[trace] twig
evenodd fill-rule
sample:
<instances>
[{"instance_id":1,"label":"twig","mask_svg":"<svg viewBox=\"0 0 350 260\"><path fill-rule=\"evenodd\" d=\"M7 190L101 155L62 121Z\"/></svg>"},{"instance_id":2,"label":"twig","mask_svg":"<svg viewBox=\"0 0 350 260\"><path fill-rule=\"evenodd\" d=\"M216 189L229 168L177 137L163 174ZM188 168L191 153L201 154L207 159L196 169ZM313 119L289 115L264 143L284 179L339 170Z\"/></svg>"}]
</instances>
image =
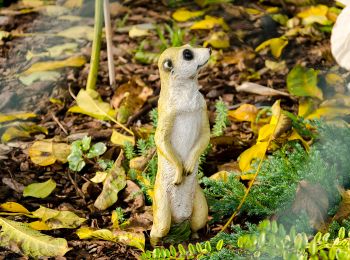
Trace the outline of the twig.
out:
<instances>
[{"instance_id":1,"label":"twig","mask_svg":"<svg viewBox=\"0 0 350 260\"><path fill-rule=\"evenodd\" d=\"M83 200L86 205L85 196L81 189L80 189L75 181L75 179L74 181L71 175L69 170L68 172L68 176L76 191L79 196L82 197Z\"/></svg>"},{"instance_id":2,"label":"twig","mask_svg":"<svg viewBox=\"0 0 350 260\"><path fill-rule=\"evenodd\" d=\"M92 47L92 51L90 63L90 69L87 82L86 89L87 90L94 90L96 86L97 77L100 57L101 39L102 34L103 16L103 0L95 0L95 12L94 31L94 35Z\"/></svg>"},{"instance_id":3,"label":"twig","mask_svg":"<svg viewBox=\"0 0 350 260\"><path fill-rule=\"evenodd\" d=\"M260 172L261 167L264 160L264 156L260 161L257 168L255 173L247 188L243 197L238 206L230 218L223 227L220 232L221 232L225 231L230 224L239 212L245 201L259 172ZM277 128L278 124L279 123L277 123L273 131L268 140L265 152L263 153L265 154L270 144L274 137L274 134ZM281 116L281 112L278 116L277 122L279 122Z\"/></svg>"},{"instance_id":4,"label":"twig","mask_svg":"<svg viewBox=\"0 0 350 260\"><path fill-rule=\"evenodd\" d=\"M64 127L59 121L57 117L51 112L51 115L53 119L58 125L65 134L68 135L68 132Z\"/></svg>"},{"instance_id":5,"label":"twig","mask_svg":"<svg viewBox=\"0 0 350 260\"><path fill-rule=\"evenodd\" d=\"M112 48L113 48L112 40L113 32L111 26L110 12L109 5L109 0L104 0L104 13L105 29L107 48L108 67L109 75L109 79L110 85L114 90L116 85L115 80L115 74L114 61L113 52Z\"/></svg>"}]
</instances>

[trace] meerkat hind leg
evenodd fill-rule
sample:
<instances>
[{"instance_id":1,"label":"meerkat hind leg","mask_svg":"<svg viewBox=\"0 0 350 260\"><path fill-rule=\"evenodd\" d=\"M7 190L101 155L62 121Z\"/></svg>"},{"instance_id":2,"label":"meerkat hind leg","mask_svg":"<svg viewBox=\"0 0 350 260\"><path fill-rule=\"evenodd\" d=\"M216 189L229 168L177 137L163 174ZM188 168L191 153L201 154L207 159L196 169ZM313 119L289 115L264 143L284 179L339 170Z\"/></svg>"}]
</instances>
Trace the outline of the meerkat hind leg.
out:
<instances>
[{"instance_id":1,"label":"meerkat hind leg","mask_svg":"<svg viewBox=\"0 0 350 260\"><path fill-rule=\"evenodd\" d=\"M202 189L200 188L199 184L197 184L195 190L193 206L193 210L192 215L190 221L191 223L192 237L196 238L195 237L199 235L197 235L197 231L205 226L207 222L208 216L208 207L207 202Z\"/></svg>"},{"instance_id":2,"label":"meerkat hind leg","mask_svg":"<svg viewBox=\"0 0 350 260\"><path fill-rule=\"evenodd\" d=\"M154 192L153 207L153 224L150 235L150 241L152 246L156 246L159 242L161 238L167 235L170 229L171 223L171 212L168 195L165 190L161 185L157 185L158 187L154 189L155 193Z\"/></svg>"}]
</instances>

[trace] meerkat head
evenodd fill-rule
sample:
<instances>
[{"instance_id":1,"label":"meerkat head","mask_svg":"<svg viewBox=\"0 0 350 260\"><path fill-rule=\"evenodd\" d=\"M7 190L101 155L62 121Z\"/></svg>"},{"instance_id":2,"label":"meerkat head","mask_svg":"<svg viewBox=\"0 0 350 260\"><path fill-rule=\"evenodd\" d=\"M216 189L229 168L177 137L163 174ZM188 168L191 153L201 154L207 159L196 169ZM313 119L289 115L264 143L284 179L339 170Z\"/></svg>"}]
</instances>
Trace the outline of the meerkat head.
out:
<instances>
[{"instance_id":1,"label":"meerkat head","mask_svg":"<svg viewBox=\"0 0 350 260\"><path fill-rule=\"evenodd\" d=\"M162 81L177 80L193 80L197 76L199 69L205 65L208 61L211 53L211 49L207 48L194 48L187 44L183 46L179 47L172 47L165 50L161 55L159 59L158 64L160 75Z\"/></svg>"}]
</instances>

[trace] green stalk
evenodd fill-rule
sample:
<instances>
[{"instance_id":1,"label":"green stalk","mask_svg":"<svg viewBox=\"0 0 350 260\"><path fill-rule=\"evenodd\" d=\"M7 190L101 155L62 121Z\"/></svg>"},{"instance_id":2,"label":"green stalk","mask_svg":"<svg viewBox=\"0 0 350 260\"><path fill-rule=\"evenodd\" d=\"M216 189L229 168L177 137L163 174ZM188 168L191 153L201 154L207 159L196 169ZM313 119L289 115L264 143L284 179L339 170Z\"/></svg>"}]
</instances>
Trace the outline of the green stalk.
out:
<instances>
[{"instance_id":1,"label":"green stalk","mask_svg":"<svg viewBox=\"0 0 350 260\"><path fill-rule=\"evenodd\" d=\"M87 82L86 89L87 90L95 90L98 71L99 65L100 54L101 42L102 31L103 21L103 0L95 0L95 13L94 32L94 36L93 40L91 57L90 64L90 69Z\"/></svg>"}]
</instances>

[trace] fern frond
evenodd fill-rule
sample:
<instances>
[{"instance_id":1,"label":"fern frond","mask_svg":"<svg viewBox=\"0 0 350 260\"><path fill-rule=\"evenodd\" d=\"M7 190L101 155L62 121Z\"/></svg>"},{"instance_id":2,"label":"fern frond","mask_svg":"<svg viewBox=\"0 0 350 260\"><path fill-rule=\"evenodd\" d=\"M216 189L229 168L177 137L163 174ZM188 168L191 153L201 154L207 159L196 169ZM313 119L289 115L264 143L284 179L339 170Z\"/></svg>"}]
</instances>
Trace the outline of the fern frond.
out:
<instances>
[{"instance_id":1,"label":"fern frond","mask_svg":"<svg viewBox=\"0 0 350 260\"><path fill-rule=\"evenodd\" d=\"M228 117L228 109L224 102L222 100L218 100L215 105L216 111L216 116L214 125L212 131L212 136L216 137L224 135L223 134L225 129L229 122Z\"/></svg>"},{"instance_id":2,"label":"fern frond","mask_svg":"<svg viewBox=\"0 0 350 260\"><path fill-rule=\"evenodd\" d=\"M27 224L6 219L0 217L0 226L2 227L0 235L0 245L4 247L10 247L13 249L12 245L14 244L19 249L18 253L22 253L25 255L33 257L41 257L45 256L49 257L60 256L64 256L66 252L70 250L65 239L61 238L55 238L41 233L29 227Z\"/></svg>"}]
</instances>

